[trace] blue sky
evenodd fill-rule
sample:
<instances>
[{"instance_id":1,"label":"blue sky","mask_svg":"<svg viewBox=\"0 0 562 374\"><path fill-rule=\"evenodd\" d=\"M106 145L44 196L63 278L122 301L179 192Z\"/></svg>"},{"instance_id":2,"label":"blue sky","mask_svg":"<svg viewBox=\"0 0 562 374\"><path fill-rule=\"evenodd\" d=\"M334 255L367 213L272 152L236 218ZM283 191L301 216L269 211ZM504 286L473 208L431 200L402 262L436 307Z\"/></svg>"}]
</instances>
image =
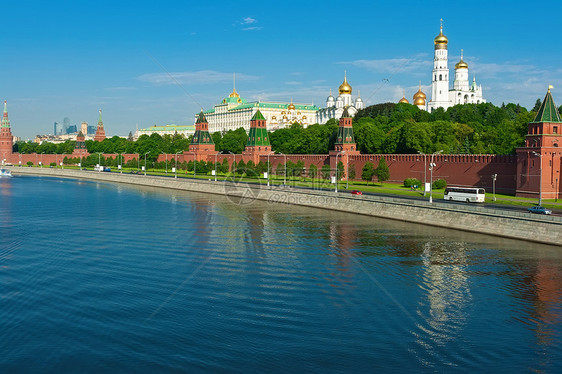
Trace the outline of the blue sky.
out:
<instances>
[{"instance_id":1,"label":"blue sky","mask_svg":"<svg viewBox=\"0 0 562 374\"><path fill-rule=\"evenodd\" d=\"M7 100L13 134L26 139L53 132L53 122L69 117L73 125L86 120L91 126L97 124L98 108L102 110L107 135L126 135L131 131L157 124L192 124L194 116L201 108L209 109L232 91L232 75L236 72L236 90L247 100L273 101L324 104L330 89L336 93L346 71L355 96L359 90L367 105L401 99L403 90L410 101L420 81L429 98L434 38L439 32L439 19L444 18L444 34L449 38L449 64L451 74L463 48L471 80L473 76L483 85L484 97L495 104L514 102L530 108L538 97L543 98L550 83L554 86L553 95L558 105L562 104L562 79L560 29L556 22L562 11L561 2L487 1L456 2L432 1L318 1L288 2L220 1L193 3L189 1L29 1L4 1L0 8L2 20L0 46L0 99Z\"/></svg>"}]
</instances>

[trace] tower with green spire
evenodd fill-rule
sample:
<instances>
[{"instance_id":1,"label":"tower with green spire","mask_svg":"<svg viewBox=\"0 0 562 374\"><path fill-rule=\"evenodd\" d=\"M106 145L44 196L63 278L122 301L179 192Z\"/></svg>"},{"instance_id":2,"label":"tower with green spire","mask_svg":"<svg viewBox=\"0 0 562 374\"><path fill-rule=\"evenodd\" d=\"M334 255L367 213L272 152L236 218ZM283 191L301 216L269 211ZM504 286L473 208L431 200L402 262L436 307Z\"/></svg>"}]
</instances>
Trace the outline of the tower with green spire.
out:
<instances>
[{"instance_id":1,"label":"tower with green spire","mask_svg":"<svg viewBox=\"0 0 562 374\"><path fill-rule=\"evenodd\" d=\"M360 154L357 150L353 132L352 119L347 107L345 107L342 116L339 120L339 127L334 149L335 152L344 152L348 154L352 153L355 154Z\"/></svg>"},{"instance_id":2,"label":"tower with green spire","mask_svg":"<svg viewBox=\"0 0 562 374\"><path fill-rule=\"evenodd\" d=\"M189 152L196 154L195 158L198 160L207 160L208 155L216 153L215 149L215 145L211 136L208 130L208 123L202 110L198 116L196 121L195 128L195 132L189 146Z\"/></svg>"},{"instance_id":3,"label":"tower with green spire","mask_svg":"<svg viewBox=\"0 0 562 374\"><path fill-rule=\"evenodd\" d=\"M361 153L357 150L353 132L353 127L352 118L348 111L348 107L345 106L342 115L339 120L339 125L334 150L329 152L330 158L330 167L335 170L340 161L344 166L344 176L338 174L338 180L344 178L348 178L348 170L350 158Z\"/></svg>"},{"instance_id":4,"label":"tower with green spire","mask_svg":"<svg viewBox=\"0 0 562 374\"><path fill-rule=\"evenodd\" d=\"M103 141L106 137L104 129L104 127L102 119L102 112L100 108L99 113L99 121L98 121L96 133L94 137L94 141L98 141L99 142Z\"/></svg>"},{"instance_id":5,"label":"tower with green spire","mask_svg":"<svg viewBox=\"0 0 562 374\"><path fill-rule=\"evenodd\" d=\"M562 171L562 153L561 149L562 143L562 119L550 92L552 87L550 85L533 122L528 123L528 133L525 140L525 146L516 149L517 157L517 169L516 196L538 197L539 202L543 199L556 199L562 197L561 175Z\"/></svg>"},{"instance_id":6,"label":"tower with green spire","mask_svg":"<svg viewBox=\"0 0 562 374\"><path fill-rule=\"evenodd\" d=\"M8 118L7 103L5 100L4 105L4 110L0 130L0 155L2 162L10 162L13 151L13 138L10 127L10 122Z\"/></svg>"},{"instance_id":7,"label":"tower with green spire","mask_svg":"<svg viewBox=\"0 0 562 374\"><path fill-rule=\"evenodd\" d=\"M255 163L259 162L260 155L266 155L271 153L271 146L268 132L266 126L266 120L262 113L258 109L250 120L250 128L247 141L243 155L251 159Z\"/></svg>"}]
</instances>

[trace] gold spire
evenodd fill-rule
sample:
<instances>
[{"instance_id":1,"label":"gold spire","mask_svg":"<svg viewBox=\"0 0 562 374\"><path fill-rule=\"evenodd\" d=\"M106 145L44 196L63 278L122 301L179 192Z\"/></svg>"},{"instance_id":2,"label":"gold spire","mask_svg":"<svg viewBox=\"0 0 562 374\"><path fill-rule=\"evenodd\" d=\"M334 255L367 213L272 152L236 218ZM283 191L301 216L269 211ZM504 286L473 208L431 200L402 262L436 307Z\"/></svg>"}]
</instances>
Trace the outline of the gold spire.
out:
<instances>
[{"instance_id":1,"label":"gold spire","mask_svg":"<svg viewBox=\"0 0 562 374\"><path fill-rule=\"evenodd\" d=\"M416 105L420 105L416 103L417 100L421 98L424 102L423 104L425 104L426 94L422 92L421 85L421 80L419 83L419 87L418 91L414 94L413 98L414 100L414 104Z\"/></svg>"},{"instance_id":2,"label":"gold spire","mask_svg":"<svg viewBox=\"0 0 562 374\"><path fill-rule=\"evenodd\" d=\"M441 19L440 34L434 38L435 49L447 49L447 45L448 41L447 37L443 34L443 19Z\"/></svg>"},{"instance_id":3,"label":"gold spire","mask_svg":"<svg viewBox=\"0 0 562 374\"><path fill-rule=\"evenodd\" d=\"M233 73L233 90L231 94L230 93L229 98L233 98L234 97L238 98L241 96L236 92L235 85L235 73Z\"/></svg>"},{"instance_id":4,"label":"gold spire","mask_svg":"<svg viewBox=\"0 0 562 374\"><path fill-rule=\"evenodd\" d=\"M348 84L346 75L346 71L344 71L344 81L339 87L339 94L351 94L352 92L352 87Z\"/></svg>"},{"instance_id":5,"label":"gold spire","mask_svg":"<svg viewBox=\"0 0 562 374\"><path fill-rule=\"evenodd\" d=\"M403 98L399 100L399 103L408 103L409 105L409 101L405 98L405 90L403 90Z\"/></svg>"}]
</instances>

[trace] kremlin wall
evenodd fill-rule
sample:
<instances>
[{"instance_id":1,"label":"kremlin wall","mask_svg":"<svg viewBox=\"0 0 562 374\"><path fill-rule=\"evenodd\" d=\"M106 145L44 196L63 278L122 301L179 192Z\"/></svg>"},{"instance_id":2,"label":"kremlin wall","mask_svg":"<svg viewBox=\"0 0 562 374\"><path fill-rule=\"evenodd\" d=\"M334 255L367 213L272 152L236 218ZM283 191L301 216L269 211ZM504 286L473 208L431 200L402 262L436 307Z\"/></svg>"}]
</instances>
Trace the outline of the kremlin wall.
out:
<instances>
[{"instance_id":1,"label":"kremlin wall","mask_svg":"<svg viewBox=\"0 0 562 374\"><path fill-rule=\"evenodd\" d=\"M448 185L482 187L491 192L493 175L497 175L496 192L528 197L538 197L541 193L543 199L554 199L562 197L560 174L562 163L562 152L560 148L562 121L549 89L534 121L528 124L528 133L524 147L517 148L516 155L493 155L437 154L433 155L413 154L361 154L357 151L353 131L351 115L345 109L340 119L335 149L328 154L312 155L290 155L274 154L271 149L265 119L258 109L250 121L250 129L245 150L242 154L221 154L217 152L208 128L208 123L203 112L199 114L196 124L196 130L188 150L177 156L178 162L191 161L221 162L227 158L229 165L242 159L246 163L251 160L256 164L260 162L267 164L268 158L273 172L280 165L289 160L295 163L302 160L307 171L314 164L320 172L323 165L329 165L333 171L336 167L336 160L343 162L345 173L342 181L347 177L351 168L355 168L356 179L360 180L363 167L367 162L377 165L381 158L385 158L389 168L391 182L401 182L407 178L415 178L429 182L429 162L436 164L433 170L433 179L445 179ZM2 162L23 165L30 161L35 165L55 163L60 164L64 157L85 157L90 156L85 147L83 134L78 134L75 149L72 155L36 154L21 154L12 152L13 141L5 102L0 137L0 151ZM106 138L100 112L100 117L95 139L101 141ZM123 162L139 158L139 154L124 154ZM117 158L117 154L104 154L105 158ZM157 161L164 161L167 156L161 154Z\"/></svg>"}]
</instances>

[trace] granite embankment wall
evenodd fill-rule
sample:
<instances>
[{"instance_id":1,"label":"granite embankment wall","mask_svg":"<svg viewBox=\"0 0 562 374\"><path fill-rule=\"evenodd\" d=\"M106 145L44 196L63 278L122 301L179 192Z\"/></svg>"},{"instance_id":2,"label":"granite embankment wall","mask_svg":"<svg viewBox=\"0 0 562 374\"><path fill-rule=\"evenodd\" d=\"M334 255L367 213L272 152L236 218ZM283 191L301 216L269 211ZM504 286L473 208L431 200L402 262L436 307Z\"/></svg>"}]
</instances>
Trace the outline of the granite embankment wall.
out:
<instances>
[{"instance_id":1,"label":"granite embankment wall","mask_svg":"<svg viewBox=\"0 0 562 374\"><path fill-rule=\"evenodd\" d=\"M401 198L365 195L359 196L334 192L262 186L179 178L178 179L162 177L61 169L41 168L11 167L12 172L15 176L23 174L73 178L148 186L226 195L235 203L247 204L256 199L274 203L285 203L366 215L473 232L562 246L562 217L550 216L537 216L522 212L498 210L475 205L453 204L442 202L415 201Z\"/></svg>"}]
</instances>

